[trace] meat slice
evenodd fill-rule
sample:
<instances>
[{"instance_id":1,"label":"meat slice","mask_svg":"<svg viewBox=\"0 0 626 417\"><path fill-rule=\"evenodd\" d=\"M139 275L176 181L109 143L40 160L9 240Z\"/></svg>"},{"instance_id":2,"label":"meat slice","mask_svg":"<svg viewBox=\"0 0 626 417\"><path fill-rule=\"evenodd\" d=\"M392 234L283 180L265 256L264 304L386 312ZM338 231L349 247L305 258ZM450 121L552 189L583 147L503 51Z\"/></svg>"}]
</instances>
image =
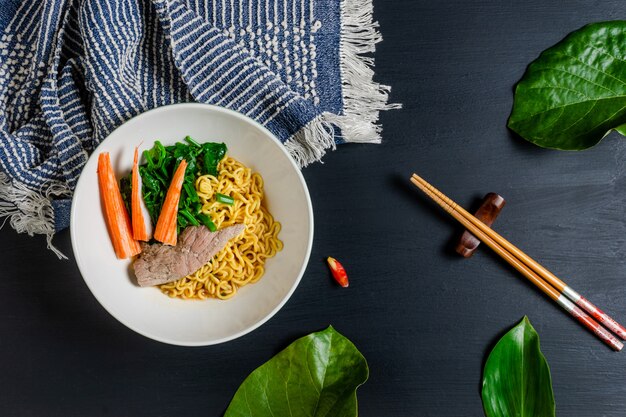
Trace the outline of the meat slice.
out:
<instances>
[{"instance_id":1,"label":"meat slice","mask_svg":"<svg viewBox=\"0 0 626 417\"><path fill-rule=\"evenodd\" d=\"M176 246L163 245L159 243L151 244L141 242L142 252L135 261L133 265L138 284L142 287L159 285L174 281L190 274L196 271L211 260L218 252L224 248L228 241L240 234L245 228L245 224L238 224L213 232L204 226L190 226L183 231Z\"/></svg>"}]
</instances>

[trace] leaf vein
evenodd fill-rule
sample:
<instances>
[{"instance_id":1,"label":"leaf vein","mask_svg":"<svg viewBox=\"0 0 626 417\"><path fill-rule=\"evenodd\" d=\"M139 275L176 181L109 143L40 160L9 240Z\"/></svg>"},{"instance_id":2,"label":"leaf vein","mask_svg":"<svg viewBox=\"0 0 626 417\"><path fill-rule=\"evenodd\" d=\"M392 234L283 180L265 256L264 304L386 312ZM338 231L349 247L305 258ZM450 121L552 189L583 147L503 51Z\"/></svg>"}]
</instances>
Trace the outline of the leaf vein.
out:
<instances>
[{"instance_id":1,"label":"leaf vein","mask_svg":"<svg viewBox=\"0 0 626 417\"><path fill-rule=\"evenodd\" d=\"M614 79L620 83L626 86L626 82L608 73L603 70L592 65L581 60L577 57L567 54L559 52L555 52L555 55L560 55L568 57L573 59L588 67L593 69L600 73L601 73L609 77Z\"/></svg>"},{"instance_id":2,"label":"leaf vein","mask_svg":"<svg viewBox=\"0 0 626 417\"><path fill-rule=\"evenodd\" d=\"M553 85L544 85L546 86L532 87L528 87L527 90L531 90L552 89L556 89L570 91L574 93L587 99L593 100L594 99L586 95L585 94L573 89L565 87Z\"/></svg>"},{"instance_id":3,"label":"leaf vein","mask_svg":"<svg viewBox=\"0 0 626 417\"><path fill-rule=\"evenodd\" d=\"M522 363L521 372L521 382L522 380L521 389L521 415L523 416L525 415L524 411L525 407L525 377L524 379L525 373L524 369L525 367L525 354L526 338L525 325L522 331L523 339L521 348L522 354L522 359L520 362Z\"/></svg>"},{"instance_id":4,"label":"leaf vein","mask_svg":"<svg viewBox=\"0 0 626 417\"><path fill-rule=\"evenodd\" d=\"M329 363L327 362L325 365L324 369L324 373L322 379L320 394L317 401L315 409L312 416L316 416L319 405L319 402L321 398L321 390L323 390L327 371ZM332 332L330 335L329 346L329 350L332 349ZM329 361L330 359L330 350L329 352L328 359Z\"/></svg>"},{"instance_id":5,"label":"leaf vein","mask_svg":"<svg viewBox=\"0 0 626 417\"><path fill-rule=\"evenodd\" d=\"M575 136L574 135L575 138L586 135L594 129L609 121L617 114L626 109L626 105L624 106L623 106L615 112L601 122L594 126L590 129L582 133Z\"/></svg>"},{"instance_id":6,"label":"leaf vein","mask_svg":"<svg viewBox=\"0 0 626 417\"><path fill-rule=\"evenodd\" d=\"M249 411L249 415L251 416L253 415L252 410L249 403L247 393L247 386L244 386L244 396L246 403L247 406Z\"/></svg>"},{"instance_id":7,"label":"leaf vein","mask_svg":"<svg viewBox=\"0 0 626 417\"><path fill-rule=\"evenodd\" d=\"M583 101L574 102L565 104L560 106L551 107L530 115L512 123L515 124L521 121L527 120L534 117L547 112L583 103L587 102L583 100ZM592 101L598 101L614 99L626 99L626 95L620 95L614 96L606 97L594 100Z\"/></svg>"},{"instance_id":8,"label":"leaf vein","mask_svg":"<svg viewBox=\"0 0 626 417\"><path fill-rule=\"evenodd\" d=\"M562 134L563 133L575 126L577 124L581 122L592 110L592 109L596 107L597 103L598 102L594 102L592 106L588 109L586 113L577 120L568 126L564 128L560 129ZM539 132L548 128L552 126L552 124L549 125L537 131ZM561 115L556 119L560 119ZM543 140L546 137L542 137ZM562 111L561 114L563 113Z\"/></svg>"},{"instance_id":9,"label":"leaf vein","mask_svg":"<svg viewBox=\"0 0 626 417\"><path fill-rule=\"evenodd\" d=\"M307 366L307 370L312 384L318 394L318 396L321 392L316 385L310 368L308 359L306 360ZM313 340L310 340L307 346L306 351L306 357L310 356L309 355L311 345L313 342Z\"/></svg>"},{"instance_id":10,"label":"leaf vein","mask_svg":"<svg viewBox=\"0 0 626 417\"><path fill-rule=\"evenodd\" d=\"M289 370L287 377L285 381L285 387L287 403L290 414L291 417L293 417L293 413L292 411L291 404L289 396L289 382L291 378L292 372L292 368L290 365Z\"/></svg>"},{"instance_id":11,"label":"leaf vein","mask_svg":"<svg viewBox=\"0 0 626 417\"><path fill-rule=\"evenodd\" d=\"M540 129L539 128L538 133L551 127L559 121L564 112L564 108L559 108L560 112L558 116L550 123L545 126L545 128ZM541 137L541 139L544 139L544 137Z\"/></svg>"},{"instance_id":12,"label":"leaf vein","mask_svg":"<svg viewBox=\"0 0 626 417\"><path fill-rule=\"evenodd\" d=\"M540 71L552 71L561 72L572 76L580 79L598 87L608 91L613 94L618 94L617 92L584 77L574 73L570 71L565 70L554 67L537 67L539 68L534 68ZM596 67L591 67L594 68Z\"/></svg>"},{"instance_id":13,"label":"leaf vein","mask_svg":"<svg viewBox=\"0 0 626 417\"><path fill-rule=\"evenodd\" d=\"M271 404L272 403L269 399L267 392L268 392L269 378L267 378L265 384L265 386L263 392L268 409L269 410L272 417L276 417L275 416L272 409Z\"/></svg>"},{"instance_id":14,"label":"leaf vein","mask_svg":"<svg viewBox=\"0 0 626 417\"><path fill-rule=\"evenodd\" d=\"M616 60L626 64L626 60L619 58L605 50L598 48L592 44L585 44L588 46L606 55L607 55Z\"/></svg>"}]
</instances>

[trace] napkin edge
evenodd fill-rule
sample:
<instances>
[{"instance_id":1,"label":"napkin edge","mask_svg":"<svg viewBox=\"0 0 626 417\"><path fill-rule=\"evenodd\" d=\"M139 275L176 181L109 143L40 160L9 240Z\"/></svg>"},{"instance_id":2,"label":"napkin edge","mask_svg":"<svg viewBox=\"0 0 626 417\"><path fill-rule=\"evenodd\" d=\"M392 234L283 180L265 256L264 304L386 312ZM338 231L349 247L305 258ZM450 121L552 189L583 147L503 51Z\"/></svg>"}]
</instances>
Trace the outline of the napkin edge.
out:
<instances>
[{"instance_id":1,"label":"napkin edge","mask_svg":"<svg viewBox=\"0 0 626 417\"><path fill-rule=\"evenodd\" d=\"M341 23L339 49L342 96L342 114L326 112L316 117L284 143L286 148L300 167L305 167L311 163L320 161L328 149L336 150L336 143L373 143L378 144L382 142L382 127L379 122L380 111L402 108L401 103L388 103L391 87L374 81L374 59L371 55L375 52L375 45L383 40L379 28L379 23L373 19L373 0L341 0L340 7Z\"/></svg>"}]
</instances>

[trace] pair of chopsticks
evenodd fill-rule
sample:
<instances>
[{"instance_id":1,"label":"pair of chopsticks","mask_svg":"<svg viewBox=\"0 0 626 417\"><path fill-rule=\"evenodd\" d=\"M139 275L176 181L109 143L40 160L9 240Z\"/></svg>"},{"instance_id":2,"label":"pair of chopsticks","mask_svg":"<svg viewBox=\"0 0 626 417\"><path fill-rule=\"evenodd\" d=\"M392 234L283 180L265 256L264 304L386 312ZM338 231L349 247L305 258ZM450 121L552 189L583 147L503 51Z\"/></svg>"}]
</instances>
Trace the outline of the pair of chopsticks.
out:
<instances>
[{"instance_id":1,"label":"pair of chopsticks","mask_svg":"<svg viewBox=\"0 0 626 417\"><path fill-rule=\"evenodd\" d=\"M586 299L549 271L501 236L416 174L412 174L411 182L437 203L468 230L510 264L549 297L555 301L564 309L614 350L619 351L623 348L623 343L614 336L611 331L622 339L626 341L626 329Z\"/></svg>"}]
</instances>

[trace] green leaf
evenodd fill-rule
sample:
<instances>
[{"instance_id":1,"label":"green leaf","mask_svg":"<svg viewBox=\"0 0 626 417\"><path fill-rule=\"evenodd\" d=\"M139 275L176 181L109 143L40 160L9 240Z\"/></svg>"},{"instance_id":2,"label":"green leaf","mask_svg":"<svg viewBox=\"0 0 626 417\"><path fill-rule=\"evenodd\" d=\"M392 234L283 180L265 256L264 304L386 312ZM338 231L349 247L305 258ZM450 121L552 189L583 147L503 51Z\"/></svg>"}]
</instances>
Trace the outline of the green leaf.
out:
<instances>
[{"instance_id":1,"label":"green leaf","mask_svg":"<svg viewBox=\"0 0 626 417\"><path fill-rule=\"evenodd\" d=\"M184 139L188 144L179 142L174 145L165 147L157 140L151 149L144 151L144 156L146 160L146 164L140 166L139 170L143 183L142 191L145 204L153 224L157 223L165 197L175 170L182 159L186 160L188 165L185 174L179 202L178 223L179 231L188 225L197 225L201 222L213 231L217 230L214 224L207 216L199 214L199 198L195 189L195 180L200 173L199 165L209 166L210 173L217 176L217 166L226 154L227 148L224 143L205 143L201 145L188 136ZM130 188L128 193L130 197Z\"/></svg>"},{"instance_id":2,"label":"green leaf","mask_svg":"<svg viewBox=\"0 0 626 417\"><path fill-rule=\"evenodd\" d=\"M549 368L545 358L540 350L539 337L526 316L521 322L502 337L490 353L484 369L483 378L482 396L485 413L487 417L555 417L555 405Z\"/></svg>"},{"instance_id":3,"label":"green leaf","mask_svg":"<svg viewBox=\"0 0 626 417\"><path fill-rule=\"evenodd\" d=\"M617 126L614 130L615 130L622 135L626 136L626 124L622 124L624 125Z\"/></svg>"},{"instance_id":4,"label":"green leaf","mask_svg":"<svg viewBox=\"0 0 626 417\"><path fill-rule=\"evenodd\" d=\"M132 188L131 186L132 182L132 172L127 175L121 178L119 184L120 190L127 212L131 214L131 210Z\"/></svg>"},{"instance_id":5,"label":"green leaf","mask_svg":"<svg viewBox=\"0 0 626 417\"><path fill-rule=\"evenodd\" d=\"M350 417L357 416L357 404L356 389L366 381L369 373L366 360L351 342L331 327L299 339L249 375L237 391L225 414L225 417L324 417Z\"/></svg>"},{"instance_id":6,"label":"green leaf","mask_svg":"<svg viewBox=\"0 0 626 417\"><path fill-rule=\"evenodd\" d=\"M531 63L523 77L516 87L513 110L508 122L508 127L527 140L543 147L566 150L582 150L595 145L610 131L614 129L623 135L626 131L626 48L626 21L612 21L588 25L572 33L559 43L543 52L538 59Z\"/></svg>"}]
</instances>

